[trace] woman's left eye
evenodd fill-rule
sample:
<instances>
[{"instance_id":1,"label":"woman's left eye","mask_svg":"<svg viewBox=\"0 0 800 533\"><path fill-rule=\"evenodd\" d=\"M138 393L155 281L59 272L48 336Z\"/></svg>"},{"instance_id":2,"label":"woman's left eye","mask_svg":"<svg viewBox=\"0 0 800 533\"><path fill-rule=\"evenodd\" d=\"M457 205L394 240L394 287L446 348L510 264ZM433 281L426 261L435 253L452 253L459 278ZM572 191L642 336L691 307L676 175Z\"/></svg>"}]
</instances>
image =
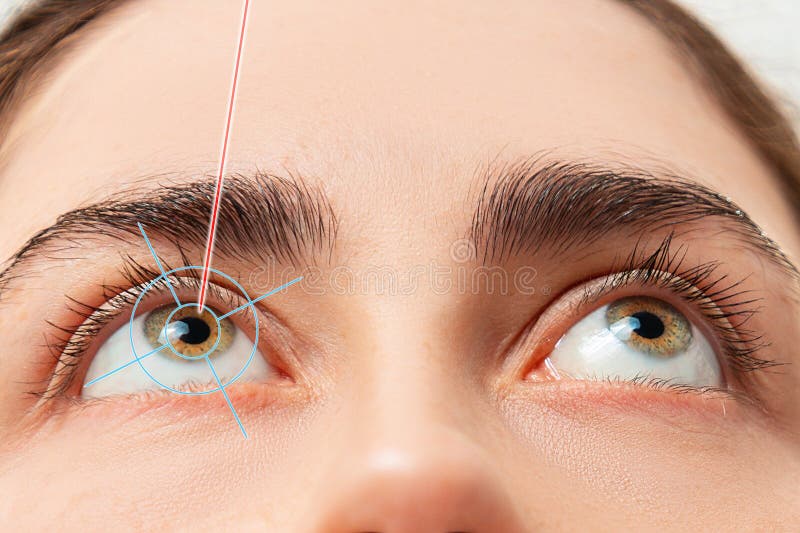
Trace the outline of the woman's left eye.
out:
<instances>
[{"instance_id":1,"label":"woman's left eye","mask_svg":"<svg viewBox=\"0 0 800 533\"><path fill-rule=\"evenodd\" d=\"M649 296L633 296L619 299L594 311L572 326L557 343L544 364L554 376L588 380L655 380L671 384L704 387L719 387L723 385L723 377L717 356L705 336L678 310L667 302Z\"/></svg>"},{"instance_id":2,"label":"woman's left eye","mask_svg":"<svg viewBox=\"0 0 800 533\"><path fill-rule=\"evenodd\" d=\"M178 391L215 389L217 377L225 383L239 375L238 380L262 381L278 375L278 371L270 365L253 344L251 338L237 327L229 318L217 319L220 314L212 309L198 313L196 307L179 307L172 304L159 307L118 328L98 349L85 376L82 397L94 398L133 393L149 390L157 390L168 387ZM94 380L136 359L132 346L141 360L95 382ZM213 375L209 362L213 364L218 377Z\"/></svg>"}]
</instances>

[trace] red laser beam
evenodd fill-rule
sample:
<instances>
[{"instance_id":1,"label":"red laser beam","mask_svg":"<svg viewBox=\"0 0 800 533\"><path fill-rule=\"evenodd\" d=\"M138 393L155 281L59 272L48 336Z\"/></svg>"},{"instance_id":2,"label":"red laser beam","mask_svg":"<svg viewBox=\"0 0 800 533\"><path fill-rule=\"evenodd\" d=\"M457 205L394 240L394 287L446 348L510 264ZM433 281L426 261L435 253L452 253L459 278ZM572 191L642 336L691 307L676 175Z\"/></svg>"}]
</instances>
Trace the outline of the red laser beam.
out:
<instances>
[{"instance_id":1,"label":"red laser beam","mask_svg":"<svg viewBox=\"0 0 800 533\"><path fill-rule=\"evenodd\" d=\"M227 113L226 124L221 152L219 169L212 208L204 261L202 278L198 298L198 310L202 311L205 303L209 272L213 251L216 229L223 186L225 165L226 161L229 137L238 82L240 64L250 0L245 0L234 70L233 79Z\"/></svg>"}]
</instances>

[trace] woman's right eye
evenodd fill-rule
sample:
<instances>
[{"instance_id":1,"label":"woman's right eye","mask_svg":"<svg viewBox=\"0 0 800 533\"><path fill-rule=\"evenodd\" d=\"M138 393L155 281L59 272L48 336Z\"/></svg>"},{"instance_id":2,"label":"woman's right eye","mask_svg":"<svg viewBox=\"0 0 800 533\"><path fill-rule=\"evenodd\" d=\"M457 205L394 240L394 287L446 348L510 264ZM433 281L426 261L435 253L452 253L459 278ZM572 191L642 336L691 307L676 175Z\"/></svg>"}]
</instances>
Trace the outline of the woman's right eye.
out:
<instances>
[{"instance_id":1,"label":"woman's right eye","mask_svg":"<svg viewBox=\"0 0 800 533\"><path fill-rule=\"evenodd\" d=\"M122 325L99 347L86 373L81 395L86 399L128 394L149 390L157 390L168 387L177 391L210 390L216 388L217 376L224 385L232 379L264 381L279 375L253 344L253 340L229 318L217 319L222 315L213 308L198 313L196 307L185 306L180 308L174 304L159 307ZM111 374L107 374L138 358L139 361ZM213 374L209 361L218 375Z\"/></svg>"},{"instance_id":2,"label":"woman's right eye","mask_svg":"<svg viewBox=\"0 0 800 533\"><path fill-rule=\"evenodd\" d=\"M554 377L589 380L656 381L677 385L718 388L725 384L716 353L702 332L680 311L665 301L647 296L634 296L622 298L595 310L573 325L559 341L544 363Z\"/></svg>"}]
</instances>

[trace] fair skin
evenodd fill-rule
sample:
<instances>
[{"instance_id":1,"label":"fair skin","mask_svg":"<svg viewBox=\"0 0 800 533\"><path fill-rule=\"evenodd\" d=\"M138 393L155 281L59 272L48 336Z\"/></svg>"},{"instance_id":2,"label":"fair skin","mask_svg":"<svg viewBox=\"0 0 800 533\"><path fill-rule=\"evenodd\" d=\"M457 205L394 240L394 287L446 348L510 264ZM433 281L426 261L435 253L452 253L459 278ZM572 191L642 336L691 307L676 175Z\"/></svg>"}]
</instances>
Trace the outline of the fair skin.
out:
<instances>
[{"instance_id":1,"label":"fair skin","mask_svg":"<svg viewBox=\"0 0 800 533\"><path fill-rule=\"evenodd\" d=\"M658 176L665 167L727 197L761 227L792 261L800 257L800 233L774 177L656 29L623 6L607 0L490 4L405 2L396 4L255 1L251 9L227 170L249 176L258 171L303 181L326 198L337 220L335 243L300 262L218 252L213 264L258 295L315 267L320 276L264 300L260 351L283 371L265 379L238 382L227 391L249 435L244 440L222 395L185 396L167 392L120 392L99 400L82 397L82 384L93 354L131 313L106 326L81 360L72 386L48 401L26 393L49 383L56 363L43 340L48 321L75 328L81 323L67 297L99 307L105 299L100 284L124 285L121 253L155 269L135 226L124 243L102 231L38 253L0 297L0 325L5 345L0 355L0 522L31 530L46 528L226 528L283 531L531 531L578 528L581 523L612 530L681 527L788 529L800 519L800 372L797 368L800 313L796 278L714 216L678 226L673 247L686 246L685 267L719 261L714 277L726 276L760 299L747 327L768 339L758 357L793 364L736 375L699 310L668 291L645 286L621 289L604 302L639 292L672 302L711 340L734 394L665 390L634 383L552 378L542 364L557 339L590 310L569 311L574 287L609 274L644 234L645 254L654 252L670 228L615 230L595 242L554 254L558 242L486 261L508 273L527 265L536 269L535 293L439 290L423 274L410 292L381 292L357 275L348 292L330 288L331 272L364 272L378 265L405 277L420 266L476 267L485 244L469 238L482 185L503 181L498 168L534 156L613 168L641 167ZM239 2L135 0L87 28L30 88L3 143L0 183L0 254L5 259L59 215L124 190L130 199L215 173L241 13ZM168 239L155 225L147 229L166 264L181 265L180 245L194 265L201 264L203 248ZM464 262L452 250L466 238L477 254ZM162 291L149 307L170 303L170 293Z\"/></svg>"}]
</instances>

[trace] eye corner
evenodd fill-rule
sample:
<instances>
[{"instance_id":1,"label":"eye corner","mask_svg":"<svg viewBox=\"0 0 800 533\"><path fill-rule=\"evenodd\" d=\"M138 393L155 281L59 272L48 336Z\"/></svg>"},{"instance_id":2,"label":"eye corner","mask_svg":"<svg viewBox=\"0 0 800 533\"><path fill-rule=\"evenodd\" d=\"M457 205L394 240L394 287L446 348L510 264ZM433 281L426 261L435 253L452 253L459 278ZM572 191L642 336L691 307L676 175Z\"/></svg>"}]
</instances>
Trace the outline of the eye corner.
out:
<instances>
[{"instance_id":1,"label":"eye corner","mask_svg":"<svg viewBox=\"0 0 800 533\"><path fill-rule=\"evenodd\" d=\"M727 383L727 362L714 337L698 326L696 316L684 310L687 305L659 295L656 291L627 286L624 290L599 293L594 299L586 296L593 294L587 283L563 295L564 303L556 302L542 314L530 330L530 337L524 344L526 361L520 368L519 379L531 381L574 379L595 381L609 379L642 383L641 375L653 378L652 384L677 380L687 386L725 388ZM565 310L572 316L564 317L557 310ZM604 286L602 279L593 281L594 285Z\"/></svg>"}]
</instances>

